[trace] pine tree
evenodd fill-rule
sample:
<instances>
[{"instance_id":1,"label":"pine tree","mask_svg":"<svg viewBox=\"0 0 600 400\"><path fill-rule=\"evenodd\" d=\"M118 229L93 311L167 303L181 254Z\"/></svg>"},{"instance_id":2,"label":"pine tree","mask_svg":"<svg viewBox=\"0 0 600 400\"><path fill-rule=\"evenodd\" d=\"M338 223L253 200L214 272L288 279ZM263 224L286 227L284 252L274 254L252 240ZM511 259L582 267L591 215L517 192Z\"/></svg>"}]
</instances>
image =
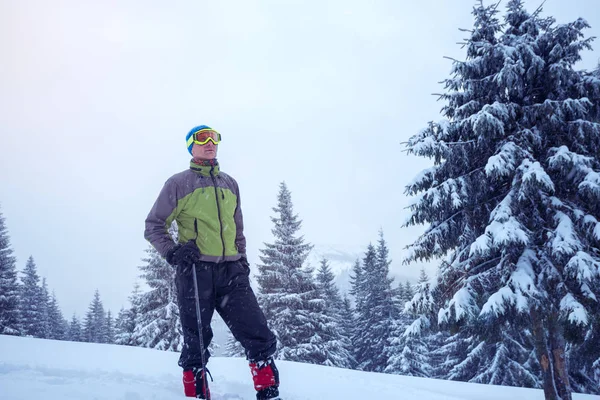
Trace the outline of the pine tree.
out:
<instances>
[{"instance_id":1,"label":"pine tree","mask_svg":"<svg viewBox=\"0 0 600 400\"><path fill-rule=\"evenodd\" d=\"M136 322L141 311L141 294L139 284L136 283L131 295L129 296L130 308L126 309L122 307L115 321L115 344L133 346L138 346L141 344L136 342L133 336L136 326Z\"/></svg>"},{"instance_id":2,"label":"pine tree","mask_svg":"<svg viewBox=\"0 0 600 400\"><path fill-rule=\"evenodd\" d=\"M586 332L569 331L575 344L569 348L569 372L572 384L576 392L594 394L600 394L600 345L600 310L598 302L588 302L589 307L596 307L589 314L590 322ZM592 104L589 115L591 120L595 122L600 122L600 78L600 62L598 67L590 73L584 75L584 87L588 93L588 97Z\"/></svg>"},{"instance_id":3,"label":"pine tree","mask_svg":"<svg viewBox=\"0 0 600 400\"><path fill-rule=\"evenodd\" d=\"M398 283L398 285L395 291L395 298L397 299L397 303L400 310L403 310L406 302L408 301L404 289L405 285L401 283Z\"/></svg>"},{"instance_id":4,"label":"pine tree","mask_svg":"<svg viewBox=\"0 0 600 400\"><path fill-rule=\"evenodd\" d=\"M44 314L46 310L42 293L42 289L40 286L40 278L37 272L37 268L34 259L30 256L22 273L19 306L21 310L21 323L24 335L40 338L44 338L46 333L44 324L47 320Z\"/></svg>"},{"instance_id":5,"label":"pine tree","mask_svg":"<svg viewBox=\"0 0 600 400\"><path fill-rule=\"evenodd\" d=\"M241 346L240 342L235 339L231 332L229 332L225 350L224 352L224 356L229 357L245 357L245 349Z\"/></svg>"},{"instance_id":6,"label":"pine tree","mask_svg":"<svg viewBox=\"0 0 600 400\"><path fill-rule=\"evenodd\" d=\"M40 320L37 322L40 330L42 332L40 337L45 339L50 338L50 316L49 312L50 296L46 278L42 278L40 299L39 306L40 316Z\"/></svg>"},{"instance_id":7,"label":"pine tree","mask_svg":"<svg viewBox=\"0 0 600 400\"><path fill-rule=\"evenodd\" d=\"M296 235L301 226L301 222L293 212L293 205L291 199L291 194L287 188L286 184L282 181L278 195L278 204L273 209L277 216L270 219L275 226L272 230L275 240L273 244L265 243L266 248L259 251L263 254L260 258L263 264L258 266L259 272L257 279L260 291L259 300L268 321L274 321L277 311L279 311L281 298L286 295L287 275L291 272L296 273L301 270L306 258L313 246L304 242L303 236L297 237Z\"/></svg>"},{"instance_id":8,"label":"pine tree","mask_svg":"<svg viewBox=\"0 0 600 400\"><path fill-rule=\"evenodd\" d=\"M311 270L303 267L306 258L313 246L304 242L304 238L297 235L300 229L301 222L293 211L291 194L283 181L279 190L277 207L273 208L277 216L270 218L275 225L272 231L275 239L273 244L265 243L266 248L260 250L262 254L257 280L259 285L259 301L264 311L270 326L277 336L279 343L277 357L281 359L318 364L333 365L341 361L336 355L343 351L343 345L337 338L335 322L325 314L326 304L321 298Z\"/></svg>"},{"instance_id":9,"label":"pine tree","mask_svg":"<svg viewBox=\"0 0 600 400\"><path fill-rule=\"evenodd\" d=\"M600 357L600 310L599 310L590 315L591 322L588 330L584 333L574 332L573 340L575 343L571 345L568 352L569 366L569 372L574 391L581 393L596 394L600 395L600 382L598 372Z\"/></svg>"},{"instance_id":10,"label":"pine tree","mask_svg":"<svg viewBox=\"0 0 600 400\"><path fill-rule=\"evenodd\" d=\"M600 274L590 273L600 263L600 125L593 120L593 105L588 97L598 93L599 87L573 68L582 50L590 48L590 39L583 39L582 30L588 26L584 20L557 26L553 19L527 14L521 0L510 0L503 25L498 19L496 6L474 8L475 25L467 44L467 62L454 61L453 78L445 80L446 93L441 96L448 104L442 109L446 120L434 123L408 141L409 153L434 159L434 166L422 172L406 189L408 195L421 195L412 206L408 225L429 224L427 230L410 246L407 261L426 260L447 255L448 265L440 270L446 295L439 311L439 323L457 331L454 346L467 357L457 361L450 375L456 379L529 386L534 380L524 367L533 341L543 377L543 388L547 399L571 400L571 388L567 377L566 342L588 329L600 292Z\"/></svg>"},{"instance_id":11,"label":"pine tree","mask_svg":"<svg viewBox=\"0 0 600 400\"><path fill-rule=\"evenodd\" d=\"M388 249L381 231L377 249L370 243L363 259L364 289L364 303L361 310L358 310L357 327L353 341L356 351L355 356L358 363L358 368L366 371L383 372L387 366L390 353L390 339L391 327L394 326L399 315L399 311L396 306L391 285L393 280L389 278L389 268Z\"/></svg>"},{"instance_id":12,"label":"pine tree","mask_svg":"<svg viewBox=\"0 0 600 400\"><path fill-rule=\"evenodd\" d=\"M379 236L378 245L376 249L377 285L378 289L381 290L381 299L382 303L381 306L385 311L389 313L388 322L398 317L400 310L397 306L397 302L395 298L395 292L392 288L393 278L389 278L389 268L392 262L389 258L389 250L386 242L384 238L383 230L379 230ZM412 293L412 288L410 290Z\"/></svg>"},{"instance_id":13,"label":"pine tree","mask_svg":"<svg viewBox=\"0 0 600 400\"><path fill-rule=\"evenodd\" d=\"M343 338L343 347L344 345L348 355L348 367L354 369L357 365L356 359L354 357L354 349L352 339L355 335L356 330L354 313L351 302L348 296L344 295L342 302L342 309L340 314L341 322L340 320L339 330Z\"/></svg>"},{"instance_id":14,"label":"pine tree","mask_svg":"<svg viewBox=\"0 0 600 400\"><path fill-rule=\"evenodd\" d=\"M139 267L150 290L140 295L140 308L135 323L135 328L131 340L139 346L169 351L181 351L183 344L183 338L177 302L177 293L175 285L175 271L172 266L167 263L153 247L149 246L146 251L147 257L142 260L146 263Z\"/></svg>"},{"instance_id":15,"label":"pine tree","mask_svg":"<svg viewBox=\"0 0 600 400\"><path fill-rule=\"evenodd\" d=\"M80 321L79 320L76 316L77 315L73 314L71 321L69 324L68 332L67 337L69 341L80 342L84 341L83 340L83 334Z\"/></svg>"},{"instance_id":16,"label":"pine tree","mask_svg":"<svg viewBox=\"0 0 600 400\"><path fill-rule=\"evenodd\" d=\"M55 293L53 292L48 303L47 309L48 319L48 338L58 340L65 340L66 339L68 323L65 320L59 307L56 297Z\"/></svg>"},{"instance_id":17,"label":"pine tree","mask_svg":"<svg viewBox=\"0 0 600 400\"><path fill-rule=\"evenodd\" d=\"M600 387L600 358L599 358L593 363L592 367L594 372L593 376L596 381L597 385L597 387Z\"/></svg>"},{"instance_id":18,"label":"pine tree","mask_svg":"<svg viewBox=\"0 0 600 400\"><path fill-rule=\"evenodd\" d=\"M360 354L362 350L361 346L363 335L363 316L369 311L365 309L365 300L367 295L366 278L362 263L357 259L354 264L350 278L351 287L350 292L354 299L353 325L351 332L352 354L354 361L353 367L357 369L364 360L364 356Z\"/></svg>"},{"instance_id":19,"label":"pine tree","mask_svg":"<svg viewBox=\"0 0 600 400\"><path fill-rule=\"evenodd\" d=\"M130 345L131 337L135 328L135 319L130 317L131 311L122 307L119 312L115 320L115 338L114 343L120 345Z\"/></svg>"},{"instance_id":20,"label":"pine tree","mask_svg":"<svg viewBox=\"0 0 600 400\"><path fill-rule=\"evenodd\" d=\"M429 335L433 332L431 321L433 309L433 299L430 292L429 279L424 269L421 269L420 276L413 296L405 303L401 315L393 329L393 333L390 342L389 360L385 372L420 377L434 377L434 369L431 364ZM411 285L410 290L413 290Z\"/></svg>"},{"instance_id":21,"label":"pine tree","mask_svg":"<svg viewBox=\"0 0 600 400\"><path fill-rule=\"evenodd\" d=\"M328 339L328 343L324 345L327 349L327 360L321 364L347 368L352 367L353 363L351 336L346 330L342 329L344 325L343 318L345 317L344 312L344 305L338 289L335 283L335 277L331 270L328 260L324 258L321 262L316 279L318 297L323 300L324 304L323 314L329 321L331 332Z\"/></svg>"},{"instance_id":22,"label":"pine tree","mask_svg":"<svg viewBox=\"0 0 600 400\"><path fill-rule=\"evenodd\" d=\"M332 315L338 314L342 307L342 300L338 289L335 285L335 277L331 270L327 259L323 258L317 273L316 279L317 285L321 293L323 299L326 300L328 312Z\"/></svg>"},{"instance_id":23,"label":"pine tree","mask_svg":"<svg viewBox=\"0 0 600 400\"><path fill-rule=\"evenodd\" d=\"M115 322L113 318L110 309L107 313L106 320L106 334L104 343L108 343L110 344L114 343L115 339L115 333L114 326Z\"/></svg>"},{"instance_id":24,"label":"pine tree","mask_svg":"<svg viewBox=\"0 0 600 400\"><path fill-rule=\"evenodd\" d=\"M11 335L20 335L22 329L20 325L21 318L19 312L19 288L17 280L16 261L10 243L10 238L5 223L5 218L0 210L0 334Z\"/></svg>"},{"instance_id":25,"label":"pine tree","mask_svg":"<svg viewBox=\"0 0 600 400\"><path fill-rule=\"evenodd\" d=\"M406 302L407 302L411 301L414 295L413 285L409 282L411 281L406 280L402 291L403 295L403 307Z\"/></svg>"},{"instance_id":26,"label":"pine tree","mask_svg":"<svg viewBox=\"0 0 600 400\"><path fill-rule=\"evenodd\" d=\"M355 309L357 315L363 314L365 300L366 296L366 289L365 276L363 266L358 258L352 268L352 273L350 276L350 282L351 286L350 295L352 295L354 299Z\"/></svg>"},{"instance_id":27,"label":"pine tree","mask_svg":"<svg viewBox=\"0 0 600 400\"><path fill-rule=\"evenodd\" d=\"M92 343L104 343L106 336L106 316L99 292L100 291L96 290L93 299L88 308L85 319L83 329L83 340Z\"/></svg>"}]
</instances>

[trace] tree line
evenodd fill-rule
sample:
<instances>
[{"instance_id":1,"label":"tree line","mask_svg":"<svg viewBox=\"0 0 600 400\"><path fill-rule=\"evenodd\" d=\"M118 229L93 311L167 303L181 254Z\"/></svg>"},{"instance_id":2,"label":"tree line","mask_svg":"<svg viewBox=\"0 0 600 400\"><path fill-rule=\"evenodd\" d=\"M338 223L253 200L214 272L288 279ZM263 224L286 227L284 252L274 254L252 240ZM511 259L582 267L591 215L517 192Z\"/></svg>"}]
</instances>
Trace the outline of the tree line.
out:
<instances>
[{"instance_id":1,"label":"tree line","mask_svg":"<svg viewBox=\"0 0 600 400\"><path fill-rule=\"evenodd\" d=\"M54 291L50 292L45 278L39 276L36 263L33 256L29 256L19 278L16 267L16 262L10 243L10 239L3 215L0 211L0 334L23 336L47 339L76 341L80 342L113 343L115 332L114 326L115 322L110 311L105 312L99 292L96 291L82 322L75 314L69 322L64 317L59 305Z\"/></svg>"}]
</instances>

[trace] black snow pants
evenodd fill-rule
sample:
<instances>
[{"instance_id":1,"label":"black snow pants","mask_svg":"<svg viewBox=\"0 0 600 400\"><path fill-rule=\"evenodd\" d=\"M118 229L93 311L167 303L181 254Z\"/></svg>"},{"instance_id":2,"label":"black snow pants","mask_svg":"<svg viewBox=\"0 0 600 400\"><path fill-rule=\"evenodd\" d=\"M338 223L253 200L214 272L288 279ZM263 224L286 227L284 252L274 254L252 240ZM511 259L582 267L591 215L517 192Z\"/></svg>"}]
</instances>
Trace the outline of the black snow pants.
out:
<instances>
[{"instance_id":1,"label":"black snow pants","mask_svg":"<svg viewBox=\"0 0 600 400\"><path fill-rule=\"evenodd\" d=\"M249 282L249 269L245 267L238 261L218 263L202 262L196 265L201 318L205 360L208 361L210 354L207 348L213 337L211 326L211 321L215 308L229 328L235 338L241 343L249 360L264 360L273 355L276 349L276 338L267 325L266 319L258 304L257 300ZM198 335L198 324L196 316L196 309L192 267L177 266L176 281L181 322L184 338L184 344L178 364L185 370L202 366L200 343Z\"/></svg>"}]
</instances>

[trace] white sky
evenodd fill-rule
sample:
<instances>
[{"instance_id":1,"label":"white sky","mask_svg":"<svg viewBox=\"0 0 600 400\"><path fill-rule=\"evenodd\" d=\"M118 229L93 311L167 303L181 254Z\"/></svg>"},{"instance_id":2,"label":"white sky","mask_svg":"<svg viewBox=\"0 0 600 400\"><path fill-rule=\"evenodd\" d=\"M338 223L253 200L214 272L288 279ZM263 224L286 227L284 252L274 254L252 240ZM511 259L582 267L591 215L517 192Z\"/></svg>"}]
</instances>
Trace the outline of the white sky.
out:
<instances>
[{"instance_id":1,"label":"white sky","mask_svg":"<svg viewBox=\"0 0 600 400\"><path fill-rule=\"evenodd\" d=\"M394 272L417 277L419 266L401 266L402 250L422 230L401 228L407 214L404 187L429 162L404 155L401 143L440 116L441 103L431 94L443 91L438 82L448 77L451 63L442 56L464 59L464 51L457 43L467 35L457 28L471 28L473 0L367 1L178 1L57 1L0 0L0 203L21 270L30 254L35 258L40 274L46 277L68 318L75 311L82 317L97 287L107 308L116 313L127 301L148 243L143 238L144 220L166 178L189 167L184 135L195 125L208 124L224 135L218 157L223 170L235 177L240 185L250 260L256 261L263 242L272 240L270 219L280 181L286 180L309 243L364 247L383 229L391 249ZM563 23L583 16L592 26L587 35L600 36L598 0L548 0L543 9ZM586 52L580 67L590 69L597 65L600 52ZM527 1L531 12L541 1Z\"/></svg>"}]
</instances>

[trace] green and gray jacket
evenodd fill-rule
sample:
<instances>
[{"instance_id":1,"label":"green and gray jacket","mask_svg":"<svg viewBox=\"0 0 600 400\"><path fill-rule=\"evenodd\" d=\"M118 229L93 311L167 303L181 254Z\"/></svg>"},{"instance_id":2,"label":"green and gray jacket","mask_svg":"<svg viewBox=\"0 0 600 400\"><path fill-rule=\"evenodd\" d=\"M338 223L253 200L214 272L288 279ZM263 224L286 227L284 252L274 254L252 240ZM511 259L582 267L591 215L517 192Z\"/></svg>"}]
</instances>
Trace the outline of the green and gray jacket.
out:
<instances>
[{"instance_id":1,"label":"green and gray jacket","mask_svg":"<svg viewBox=\"0 0 600 400\"><path fill-rule=\"evenodd\" d=\"M246 242L243 232L243 219L241 210L238 184L233 178L219 170L219 165L202 166L191 161L189 169L175 175L168 179L158 197L145 222L145 237L163 257L175 245L168 231L173 221L177 223L179 244L194 240L201 254L201 260L211 262L235 261L245 256Z\"/></svg>"}]
</instances>

